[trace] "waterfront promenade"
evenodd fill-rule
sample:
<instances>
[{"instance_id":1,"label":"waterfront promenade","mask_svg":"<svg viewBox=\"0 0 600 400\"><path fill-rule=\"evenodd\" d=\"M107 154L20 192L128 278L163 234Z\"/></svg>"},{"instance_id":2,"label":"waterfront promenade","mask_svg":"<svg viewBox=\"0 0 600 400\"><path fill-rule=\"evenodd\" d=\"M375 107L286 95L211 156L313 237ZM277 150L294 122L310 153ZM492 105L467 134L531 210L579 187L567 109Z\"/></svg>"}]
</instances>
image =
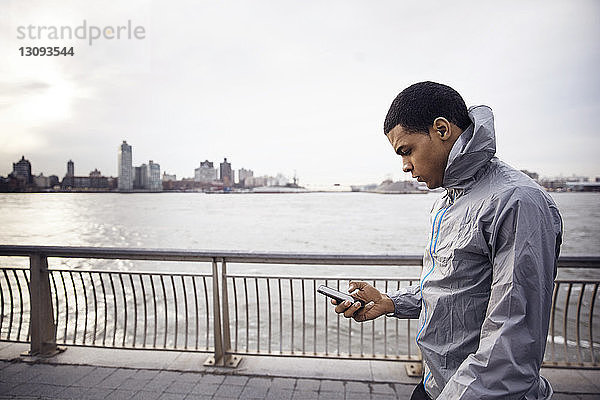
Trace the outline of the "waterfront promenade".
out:
<instances>
[{"instance_id":1,"label":"waterfront promenade","mask_svg":"<svg viewBox=\"0 0 600 400\"><path fill-rule=\"evenodd\" d=\"M63 353L48 359L29 359L19 355L28 349L29 345L2 342L0 346L0 399L230 399L361 399L381 400L408 399L418 379L408 377L401 362L340 360L295 359L271 357L244 357L237 369L203 367L207 354L149 351L98 349L71 346ZM554 399L600 399L600 370L543 369L543 375L549 379L555 390Z\"/></svg>"}]
</instances>

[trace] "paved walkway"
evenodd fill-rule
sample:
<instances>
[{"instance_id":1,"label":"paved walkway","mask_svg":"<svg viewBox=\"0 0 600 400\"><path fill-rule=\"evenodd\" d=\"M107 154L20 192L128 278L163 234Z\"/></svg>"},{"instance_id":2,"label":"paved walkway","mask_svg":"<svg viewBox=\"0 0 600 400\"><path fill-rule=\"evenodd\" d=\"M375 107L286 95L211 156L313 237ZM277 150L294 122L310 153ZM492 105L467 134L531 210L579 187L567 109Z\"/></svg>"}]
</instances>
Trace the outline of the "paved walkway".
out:
<instances>
[{"instance_id":1,"label":"paved walkway","mask_svg":"<svg viewBox=\"0 0 600 400\"><path fill-rule=\"evenodd\" d=\"M106 350L83 348L71 348L55 358L24 361L18 355L28 346L2 343L0 347L0 399L247 399L310 399L379 400L408 399L417 379L407 377L400 363L386 362L299 359L267 357L246 357L237 369L203 367L202 363L207 355L169 352ZM554 399L600 399L600 371L558 370L547 369L542 372L551 382L556 392Z\"/></svg>"}]
</instances>

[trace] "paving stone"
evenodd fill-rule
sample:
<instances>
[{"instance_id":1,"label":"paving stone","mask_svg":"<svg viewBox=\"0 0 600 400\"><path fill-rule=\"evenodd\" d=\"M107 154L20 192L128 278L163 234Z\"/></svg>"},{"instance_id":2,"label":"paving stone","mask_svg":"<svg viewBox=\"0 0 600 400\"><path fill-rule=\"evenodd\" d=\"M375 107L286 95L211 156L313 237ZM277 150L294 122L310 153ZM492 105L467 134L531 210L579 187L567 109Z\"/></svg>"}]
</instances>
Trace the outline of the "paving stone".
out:
<instances>
[{"instance_id":1,"label":"paving stone","mask_svg":"<svg viewBox=\"0 0 600 400\"><path fill-rule=\"evenodd\" d=\"M346 393L370 393L370 389L368 384L361 382L354 382L350 381L352 382L346 382L345 389L346 389Z\"/></svg>"},{"instance_id":2,"label":"paving stone","mask_svg":"<svg viewBox=\"0 0 600 400\"><path fill-rule=\"evenodd\" d=\"M12 382L23 383L31 381L35 382L35 381L40 374L38 370L34 366L23 363L24 367L14 367L10 366L5 368L2 372L3 372L3 381L8 382Z\"/></svg>"},{"instance_id":3,"label":"paving stone","mask_svg":"<svg viewBox=\"0 0 600 400\"><path fill-rule=\"evenodd\" d=\"M296 383L296 379L290 378L274 378L271 384L272 389L273 388L284 389L292 389L295 387Z\"/></svg>"},{"instance_id":4,"label":"paving stone","mask_svg":"<svg viewBox=\"0 0 600 400\"><path fill-rule=\"evenodd\" d=\"M580 398L579 396L575 394L555 393L552 396L552 400L580 400Z\"/></svg>"},{"instance_id":5,"label":"paving stone","mask_svg":"<svg viewBox=\"0 0 600 400\"><path fill-rule=\"evenodd\" d=\"M114 372L103 380L96 384L95 386L100 387L112 389L116 389L121 387L129 378L128 376L124 376L119 374L119 370L115 370Z\"/></svg>"},{"instance_id":6,"label":"paving stone","mask_svg":"<svg viewBox=\"0 0 600 400\"><path fill-rule=\"evenodd\" d=\"M180 378L181 374L182 373L171 371L166 371L162 370L164 371L160 371L158 375L154 378L152 379L157 380L162 380L172 382Z\"/></svg>"},{"instance_id":7,"label":"paving stone","mask_svg":"<svg viewBox=\"0 0 600 400\"><path fill-rule=\"evenodd\" d=\"M296 386L295 385L296 390L307 391L318 391L320 386L320 381L315 379L297 379Z\"/></svg>"},{"instance_id":8,"label":"paving stone","mask_svg":"<svg viewBox=\"0 0 600 400\"><path fill-rule=\"evenodd\" d=\"M132 379L136 379L149 380L153 379L159 375L160 371L156 370L138 370L135 375L132 376Z\"/></svg>"},{"instance_id":9,"label":"paving stone","mask_svg":"<svg viewBox=\"0 0 600 400\"><path fill-rule=\"evenodd\" d=\"M222 375L217 375L205 374L200 378L199 383L208 384L221 384L224 380L225 377Z\"/></svg>"},{"instance_id":10,"label":"paving stone","mask_svg":"<svg viewBox=\"0 0 600 400\"><path fill-rule=\"evenodd\" d=\"M266 396L269 389L266 385L261 387L253 386L246 386L243 390L239 397L241 399L264 399Z\"/></svg>"},{"instance_id":11,"label":"paving stone","mask_svg":"<svg viewBox=\"0 0 600 400\"><path fill-rule=\"evenodd\" d=\"M268 378L255 377L251 377L248 381L246 385L246 386L259 387L268 387L272 384L272 379Z\"/></svg>"},{"instance_id":12,"label":"paving stone","mask_svg":"<svg viewBox=\"0 0 600 400\"><path fill-rule=\"evenodd\" d=\"M33 387L32 385L25 383L19 383L14 386L6 393L7 395L18 396L28 395L32 391Z\"/></svg>"},{"instance_id":13,"label":"paving stone","mask_svg":"<svg viewBox=\"0 0 600 400\"><path fill-rule=\"evenodd\" d=\"M360 392L348 392L346 389L345 398L347 400L368 400L372 397L370 397L370 393Z\"/></svg>"},{"instance_id":14,"label":"paving stone","mask_svg":"<svg viewBox=\"0 0 600 400\"><path fill-rule=\"evenodd\" d=\"M161 393L144 391L140 391L136 393L129 399L132 400L154 400L158 399L161 395Z\"/></svg>"},{"instance_id":15,"label":"paving stone","mask_svg":"<svg viewBox=\"0 0 600 400\"><path fill-rule=\"evenodd\" d=\"M344 400L345 398L345 394L343 390L339 392L326 392L328 391L323 392L319 392L319 396L318 399L321 400Z\"/></svg>"},{"instance_id":16,"label":"paving stone","mask_svg":"<svg viewBox=\"0 0 600 400\"><path fill-rule=\"evenodd\" d=\"M63 386L52 385L46 384L29 384L32 390L27 394L30 396L37 396L48 397L52 398L62 394L60 393L67 389Z\"/></svg>"},{"instance_id":17,"label":"paving stone","mask_svg":"<svg viewBox=\"0 0 600 400\"><path fill-rule=\"evenodd\" d=\"M185 398L185 400L206 400L213 399L213 397L211 396L206 396L197 394L189 393Z\"/></svg>"},{"instance_id":18,"label":"paving stone","mask_svg":"<svg viewBox=\"0 0 600 400\"><path fill-rule=\"evenodd\" d=\"M289 400L291 399L293 394L293 390L276 388L271 387L268 392L266 398L268 400Z\"/></svg>"},{"instance_id":19,"label":"paving stone","mask_svg":"<svg viewBox=\"0 0 600 400\"><path fill-rule=\"evenodd\" d=\"M110 392L106 398L112 400L128 400L136 393L135 391L127 390L123 390L117 389L111 392Z\"/></svg>"},{"instance_id":20,"label":"paving stone","mask_svg":"<svg viewBox=\"0 0 600 400\"><path fill-rule=\"evenodd\" d=\"M318 400L319 396L318 392L310 390L306 391L302 390L301 391L297 390L295 390L292 396L292 400Z\"/></svg>"},{"instance_id":21,"label":"paving stone","mask_svg":"<svg viewBox=\"0 0 600 400\"><path fill-rule=\"evenodd\" d=\"M30 368L31 366L32 365L22 362L8 362L6 366L3 369L3 375L16 373L24 371Z\"/></svg>"},{"instance_id":22,"label":"paving stone","mask_svg":"<svg viewBox=\"0 0 600 400\"><path fill-rule=\"evenodd\" d=\"M339 392L344 393L344 381L322 380L320 383L320 387L319 391L322 392Z\"/></svg>"},{"instance_id":23,"label":"paving stone","mask_svg":"<svg viewBox=\"0 0 600 400\"><path fill-rule=\"evenodd\" d=\"M186 394L174 393L162 393L158 399L159 400L184 400L186 396Z\"/></svg>"},{"instance_id":24,"label":"paving stone","mask_svg":"<svg viewBox=\"0 0 600 400\"><path fill-rule=\"evenodd\" d=\"M226 376L222 384L224 385L245 386L248 381L248 377L244 376L228 375L230 376Z\"/></svg>"},{"instance_id":25,"label":"paving stone","mask_svg":"<svg viewBox=\"0 0 600 400\"><path fill-rule=\"evenodd\" d=\"M371 384L371 393L392 395L395 393L393 388L392 385L386 384Z\"/></svg>"},{"instance_id":26,"label":"paving stone","mask_svg":"<svg viewBox=\"0 0 600 400\"><path fill-rule=\"evenodd\" d=\"M148 385L150 381L148 380L136 379L128 378L118 386L118 389L123 390L128 390L136 392L142 390L144 390Z\"/></svg>"},{"instance_id":27,"label":"paving stone","mask_svg":"<svg viewBox=\"0 0 600 400\"><path fill-rule=\"evenodd\" d=\"M180 374L180 375L176 380L179 382L197 383L201 377L202 375L198 373L193 373L185 372Z\"/></svg>"},{"instance_id":28,"label":"paving stone","mask_svg":"<svg viewBox=\"0 0 600 400\"><path fill-rule=\"evenodd\" d=\"M577 370L554 370L546 369L544 372L544 376L548 379L554 391L559 393L564 392L568 393L572 392L581 393L598 393L598 388L594 381ZM597 375L595 381L599 381Z\"/></svg>"},{"instance_id":29,"label":"paving stone","mask_svg":"<svg viewBox=\"0 0 600 400\"><path fill-rule=\"evenodd\" d=\"M76 369L71 366L44 366L44 369L39 368L40 375L36 378L36 382L51 384L55 385L70 386L72 385L90 372L91 371L86 371L76 372Z\"/></svg>"},{"instance_id":30,"label":"paving stone","mask_svg":"<svg viewBox=\"0 0 600 400\"><path fill-rule=\"evenodd\" d=\"M599 400L600 398L600 394L580 394L579 397L580 400Z\"/></svg>"},{"instance_id":31,"label":"paving stone","mask_svg":"<svg viewBox=\"0 0 600 400\"><path fill-rule=\"evenodd\" d=\"M0 395L10 392L15 386L19 385L19 383L13 382L4 382L0 381ZM2 378L1 374L0 376L0 380Z\"/></svg>"},{"instance_id":32,"label":"paving stone","mask_svg":"<svg viewBox=\"0 0 600 400\"><path fill-rule=\"evenodd\" d=\"M98 400L106 398L109 392L105 389L101 388L94 388L72 387L67 387L64 391L59 393L59 397L62 399L87 400Z\"/></svg>"},{"instance_id":33,"label":"paving stone","mask_svg":"<svg viewBox=\"0 0 600 400\"><path fill-rule=\"evenodd\" d=\"M159 393L161 393L173 383L175 381L173 381L169 379L164 379L162 380L157 378L149 381L143 390L146 391L151 391Z\"/></svg>"},{"instance_id":34,"label":"paving stone","mask_svg":"<svg viewBox=\"0 0 600 400\"><path fill-rule=\"evenodd\" d=\"M195 383L188 382L174 381L169 387L165 389L165 392L169 393L186 394L190 393L192 390L196 385Z\"/></svg>"},{"instance_id":35,"label":"paving stone","mask_svg":"<svg viewBox=\"0 0 600 400\"><path fill-rule=\"evenodd\" d=\"M409 384L395 384L394 387L396 393L396 397L399 399L410 398L414 390L415 385Z\"/></svg>"},{"instance_id":36,"label":"paving stone","mask_svg":"<svg viewBox=\"0 0 600 400\"><path fill-rule=\"evenodd\" d=\"M594 393L600 393L600 371L596 370L579 370L579 375L583 377L585 379L590 383L595 386L596 389ZM597 396L600 398L600 395Z\"/></svg>"},{"instance_id":37,"label":"paving stone","mask_svg":"<svg viewBox=\"0 0 600 400\"><path fill-rule=\"evenodd\" d=\"M78 379L72 383L72 386L91 387L98 385L98 384L116 371L116 368L96 367L86 375Z\"/></svg>"},{"instance_id":38,"label":"paving stone","mask_svg":"<svg viewBox=\"0 0 600 400\"><path fill-rule=\"evenodd\" d=\"M391 394L378 394L372 393L371 396L371 400L396 400L397 398L395 395Z\"/></svg>"},{"instance_id":39,"label":"paving stone","mask_svg":"<svg viewBox=\"0 0 600 400\"><path fill-rule=\"evenodd\" d=\"M194 386L190 392L191 394L204 395L211 396L215 394L218 389L220 385L219 384L203 383L199 383Z\"/></svg>"},{"instance_id":40,"label":"paving stone","mask_svg":"<svg viewBox=\"0 0 600 400\"><path fill-rule=\"evenodd\" d=\"M215 398L228 397L238 398L242 391L244 387L243 386L235 385L228 385L222 384L218 389L215 394Z\"/></svg>"}]
</instances>

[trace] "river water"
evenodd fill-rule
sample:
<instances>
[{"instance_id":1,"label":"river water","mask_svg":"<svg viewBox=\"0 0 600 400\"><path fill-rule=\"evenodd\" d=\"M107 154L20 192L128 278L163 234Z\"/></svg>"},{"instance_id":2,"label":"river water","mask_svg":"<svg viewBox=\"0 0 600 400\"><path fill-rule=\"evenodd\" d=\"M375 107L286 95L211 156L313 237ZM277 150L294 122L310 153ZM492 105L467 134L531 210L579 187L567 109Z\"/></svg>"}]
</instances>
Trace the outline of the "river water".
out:
<instances>
[{"instance_id":1,"label":"river water","mask_svg":"<svg viewBox=\"0 0 600 400\"><path fill-rule=\"evenodd\" d=\"M249 194L158 193L122 194L48 193L44 194L0 194L0 244L58 245L71 246L99 246L217 250L285 251L294 252L381 253L421 254L428 237L429 225L429 210L440 193L395 195L361 193ZM600 193L551 193L562 213L564 224L563 255L600 254Z\"/></svg>"},{"instance_id":2,"label":"river water","mask_svg":"<svg viewBox=\"0 0 600 400\"><path fill-rule=\"evenodd\" d=\"M93 194L77 193L0 194L0 244L191 249L198 250L315 252L320 253L395 254L421 255L429 235L429 210L440 193L394 195L347 193L261 194L148 193L130 194L106 193ZM564 239L561 254L566 255L600 255L600 193L552 193L564 219ZM68 267L115 268L121 270L190 270L188 263L163 263L120 260L59 260L58 264ZM418 275L418 271L404 268L369 267L368 274ZM242 269L249 273L280 273L283 266L245 265ZM364 275L366 268L347 267L328 271L332 276ZM294 274L322 274L323 268L288 266L285 271ZM26 259L0 259L0 265L27 266ZM200 271L208 271L209 266L202 266Z\"/></svg>"}]
</instances>

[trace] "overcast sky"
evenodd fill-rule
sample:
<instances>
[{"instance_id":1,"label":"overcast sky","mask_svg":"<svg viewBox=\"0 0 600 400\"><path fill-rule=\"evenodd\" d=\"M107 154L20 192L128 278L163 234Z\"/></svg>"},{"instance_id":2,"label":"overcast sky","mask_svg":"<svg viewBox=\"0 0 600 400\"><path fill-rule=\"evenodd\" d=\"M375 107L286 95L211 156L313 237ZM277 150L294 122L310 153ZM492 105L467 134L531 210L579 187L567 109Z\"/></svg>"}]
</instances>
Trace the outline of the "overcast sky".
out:
<instances>
[{"instance_id":1,"label":"overcast sky","mask_svg":"<svg viewBox=\"0 0 600 400\"><path fill-rule=\"evenodd\" d=\"M0 173L5 177L22 155L31 161L34 174L65 176L67 160L74 160L76 175L86 175L96 167L109 177L117 175L117 150L123 139L133 146L134 165L154 160L166 172L189 178L204 159L218 163L226 156L234 169L253 169L256 175L297 174L301 184L368 183L407 178L381 129L390 103L403 87L427 79L450 85L460 92L468 105L488 104L495 111L498 155L516 168L537 171L541 176L572 175L600 176L598 119L600 112L600 1L411 2L407 1L113 1L0 1ZM99 27L126 25L128 21L145 29L145 39L96 40L90 47L87 40L17 39L18 26L81 26L83 21ZM74 57L20 57L19 46L73 46Z\"/></svg>"}]
</instances>

